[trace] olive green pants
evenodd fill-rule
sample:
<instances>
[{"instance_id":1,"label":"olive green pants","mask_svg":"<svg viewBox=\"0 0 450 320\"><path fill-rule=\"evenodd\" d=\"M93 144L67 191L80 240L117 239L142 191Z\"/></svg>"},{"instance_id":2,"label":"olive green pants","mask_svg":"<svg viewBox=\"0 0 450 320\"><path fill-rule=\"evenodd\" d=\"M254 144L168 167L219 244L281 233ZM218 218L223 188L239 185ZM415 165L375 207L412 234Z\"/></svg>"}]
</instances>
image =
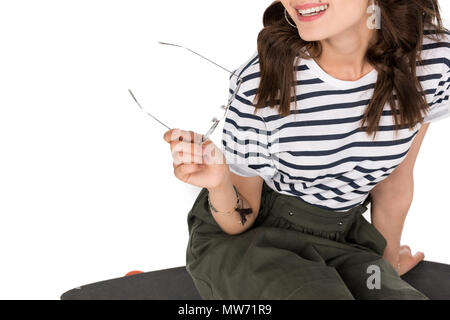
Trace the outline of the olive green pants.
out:
<instances>
[{"instance_id":1,"label":"olive green pants","mask_svg":"<svg viewBox=\"0 0 450 320\"><path fill-rule=\"evenodd\" d=\"M428 300L428 298L403 280L389 262L382 257L386 244L385 238L362 215L371 199L370 195L363 204L345 212L333 212L316 207L297 198L277 193L264 184L260 211L256 220L251 228L239 235L229 235L223 232L212 216L208 208L206 188L202 190L188 215L189 240L186 253L186 269L191 276L202 299L379 299L421 299Z\"/></svg>"}]
</instances>

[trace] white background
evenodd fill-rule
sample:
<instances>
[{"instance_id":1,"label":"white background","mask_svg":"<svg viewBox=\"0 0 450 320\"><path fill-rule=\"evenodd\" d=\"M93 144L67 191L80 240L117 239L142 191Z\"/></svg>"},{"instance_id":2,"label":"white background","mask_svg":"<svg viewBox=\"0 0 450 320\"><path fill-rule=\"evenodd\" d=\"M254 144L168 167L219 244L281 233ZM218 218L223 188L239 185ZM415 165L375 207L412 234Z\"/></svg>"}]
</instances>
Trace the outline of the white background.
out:
<instances>
[{"instance_id":1,"label":"white background","mask_svg":"<svg viewBox=\"0 0 450 320\"><path fill-rule=\"evenodd\" d=\"M132 270L149 271L184 266L188 234L186 217L199 189L184 184L173 177L169 146L161 139L165 129L142 112L132 100L127 90L131 88L146 109L153 112L170 125L187 129L206 130L210 117L228 95L228 73L182 49L158 45L157 41L171 42L187 46L232 71L245 62L256 49L256 37L261 28L263 11L272 1L215 1L61 0L0 0L0 299L58 299L62 293L77 286L122 276ZM427 260L450 263L450 211L448 199L449 155L442 145L448 145L450 119L431 124L418 157L415 172L415 195L405 226L402 243L425 252ZM450 19L450 2L440 1L445 18ZM193 100L200 92L208 97L201 105Z\"/></svg>"}]
</instances>

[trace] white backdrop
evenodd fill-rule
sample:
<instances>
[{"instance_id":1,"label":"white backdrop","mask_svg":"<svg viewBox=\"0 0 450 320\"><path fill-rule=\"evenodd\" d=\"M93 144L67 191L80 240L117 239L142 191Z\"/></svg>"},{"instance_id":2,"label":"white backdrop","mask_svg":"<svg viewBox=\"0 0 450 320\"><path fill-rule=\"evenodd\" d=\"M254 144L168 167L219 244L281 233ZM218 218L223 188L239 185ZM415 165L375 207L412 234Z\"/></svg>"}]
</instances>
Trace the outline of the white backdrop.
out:
<instances>
[{"instance_id":1,"label":"white backdrop","mask_svg":"<svg viewBox=\"0 0 450 320\"><path fill-rule=\"evenodd\" d=\"M77 286L121 276L132 270L148 271L183 266L188 238L186 217L199 189L183 184L173 176L170 151L162 136L166 130L143 113L131 99L126 89L131 88L147 110L154 112L171 126L202 130L209 125L209 118L228 95L228 73L181 49L157 45L157 40L185 45L233 71L256 50L256 37L262 26L262 14L272 0L187 1L99 0L1 0L0 5L0 241L0 299L58 299L63 292ZM450 210L448 206L449 154L441 145L448 145L450 118L431 125L419 154L415 171L415 197L406 222L402 243L425 252L427 260L450 263L449 241ZM191 103L198 93L197 88L209 96L204 105ZM441 1L443 12L449 27L450 1Z\"/></svg>"}]
</instances>

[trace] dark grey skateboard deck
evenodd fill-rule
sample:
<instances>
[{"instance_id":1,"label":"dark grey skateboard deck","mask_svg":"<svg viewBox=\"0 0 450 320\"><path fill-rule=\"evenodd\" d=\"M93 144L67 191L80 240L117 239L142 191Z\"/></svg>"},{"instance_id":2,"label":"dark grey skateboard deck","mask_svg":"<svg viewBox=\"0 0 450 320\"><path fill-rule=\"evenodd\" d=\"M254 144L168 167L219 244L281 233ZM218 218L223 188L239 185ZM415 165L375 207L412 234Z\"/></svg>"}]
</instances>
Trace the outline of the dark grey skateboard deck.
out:
<instances>
[{"instance_id":1,"label":"dark grey skateboard deck","mask_svg":"<svg viewBox=\"0 0 450 320\"><path fill-rule=\"evenodd\" d=\"M169 269L147 272L130 276L107 280L81 286L65 292L61 297L62 300L142 300L202 300L199 295L190 276L184 266ZM407 282L433 300L450 300L450 265L428 261L422 261L414 268L401 277Z\"/></svg>"}]
</instances>

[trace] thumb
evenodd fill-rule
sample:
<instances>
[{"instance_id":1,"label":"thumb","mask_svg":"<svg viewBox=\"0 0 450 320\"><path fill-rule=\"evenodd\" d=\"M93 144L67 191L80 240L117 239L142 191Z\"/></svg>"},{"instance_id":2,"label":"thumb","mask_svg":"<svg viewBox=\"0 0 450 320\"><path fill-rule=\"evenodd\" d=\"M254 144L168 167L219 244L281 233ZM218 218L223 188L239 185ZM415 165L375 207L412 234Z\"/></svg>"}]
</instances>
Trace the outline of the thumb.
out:
<instances>
[{"instance_id":1,"label":"thumb","mask_svg":"<svg viewBox=\"0 0 450 320\"><path fill-rule=\"evenodd\" d=\"M423 260L424 260L425 255L424 254L424 253L419 251L415 253L413 257L415 261L419 262Z\"/></svg>"}]
</instances>

